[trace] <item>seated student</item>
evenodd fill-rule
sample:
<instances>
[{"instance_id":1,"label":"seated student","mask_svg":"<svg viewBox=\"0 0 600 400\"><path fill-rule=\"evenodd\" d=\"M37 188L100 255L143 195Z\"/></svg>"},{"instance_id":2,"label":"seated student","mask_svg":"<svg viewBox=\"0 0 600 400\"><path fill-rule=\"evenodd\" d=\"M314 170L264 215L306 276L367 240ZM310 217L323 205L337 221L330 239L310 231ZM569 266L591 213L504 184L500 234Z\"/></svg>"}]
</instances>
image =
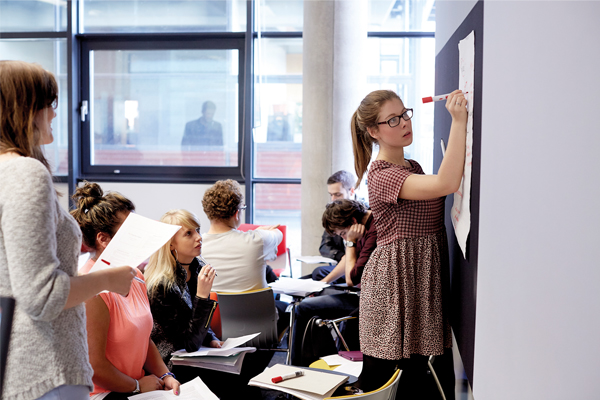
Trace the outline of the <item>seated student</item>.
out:
<instances>
[{"instance_id":1,"label":"seated student","mask_svg":"<svg viewBox=\"0 0 600 400\"><path fill-rule=\"evenodd\" d=\"M364 268L371 254L376 247L376 231L371 210L367 210L366 206L361 201L344 199L328 204L322 218L324 228L328 233L341 236L347 243L345 255L331 273L335 277L343 275L348 286L359 286ZM295 319L292 352L292 365L302 365L300 353L304 331L310 318L314 316L318 316L324 319L334 319L343 317L348 315L359 307L359 298L356 294L343 292L317 296L304 299L295 309L296 314Z\"/></svg>"},{"instance_id":2,"label":"seated student","mask_svg":"<svg viewBox=\"0 0 600 400\"><path fill-rule=\"evenodd\" d=\"M128 296L122 296L115 293L102 293L86 302L87 330L90 362L94 372L93 376L94 390L90 395L92 399L123 400L135 393L142 393L157 390L173 390L175 394L179 393L180 384L168 370L150 336L152 328L152 317L144 283L134 280ZM118 193L109 193L105 195L99 185L94 183L85 183L83 187L77 189L73 197L77 204L77 208L71 212L81 227L84 243L96 252L82 269L88 272L134 207L132 202ZM142 273L137 270L137 277L143 279Z\"/></svg>"},{"instance_id":3,"label":"seated student","mask_svg":"<svg viewBox=\"0 0 600 400\"><path fill-rule=\"evenodd\" d=\"M343 199L356 199L354 187L355 178L352 173L344 170L340 170L331 175L327 180L327 189L331 202ZM334 259L339 263L344 255L345 251L344 240L339 235L331 234L325 230L323 234L319 250L322 256ZM319 280L328 283L343 283L344 279L337 279L340 277L334 277L330 274L334 268L334 266L329 265L315 268L311 275L313 280Z\"/></svg>"},{"instance_id":4,"label":"seated student","mask_svg":"<svg viewBox=\"0 0 600 400\"><path fill-rule=\"evenodd\" d=\"M200 346L220 348L222 343L209 327L217 303L209 298L211 289L215 276L215 270L209 265L204 265L197 257L201 254L202 238L199 232L200 224L196 216L185 210L171 210L163 215L159 221L169 224L183 226L168 243L151 256L144 273L147 283L149 300L154 321L151 337L156 344L165 363L171 368L171 353L184 348L188 352L197 351Z\"/></svg>"},{"instance_id":5,"label":"seated student","mask_svg":"<svg viewBox=\"0 0 600 400\"><path fill-rule=\"evenodd\" d=\"M262 359L252 354L246 355L240 375L192 367L171 364L171 353L178 350L196 351L202 345L206 347L220 347L222 344L209 327L217 303L209 298L216 275L215 269L210 265L206 265L197 258L203 251L203 241L199 233L200 223L195 215L185 210L172 210L161 216L161 222L183 226L172 239L151 257L145 271L149 289L149 298L154 321L154 326L151 337L155 341L164 361L180 380L184 383L199 376L220 399L260 399L260 392L258 388L248 386L248 381L262 371L267 364L255 371L253 363L262 364Z\"/></svg>"},{"instance_id":6,"label":"seated student","mask_svg":"<svg viewBox=\"0 0 600 400\"><path fill-rule=\"evenodd\" d=\"M282 232L275 226L262 226L254 230L243 232L237 229L241 223L240 211L246 207L243 203L243 197L240 185L236 181L226 180L217 182L205 192L202 202L204 210L211 224L208 232L203 235L203 254L205 259L215 267L220 277L213 283L213 291L220 292L238 292L259 289L267 287L266 273L267 268L266 261L275 260L277 253L277 247L283 238ZM279 317L278 324L278 331L282 332L288 325L287 319L284 315L288 304L276 299Z\"/></svg>"}]
</instances>

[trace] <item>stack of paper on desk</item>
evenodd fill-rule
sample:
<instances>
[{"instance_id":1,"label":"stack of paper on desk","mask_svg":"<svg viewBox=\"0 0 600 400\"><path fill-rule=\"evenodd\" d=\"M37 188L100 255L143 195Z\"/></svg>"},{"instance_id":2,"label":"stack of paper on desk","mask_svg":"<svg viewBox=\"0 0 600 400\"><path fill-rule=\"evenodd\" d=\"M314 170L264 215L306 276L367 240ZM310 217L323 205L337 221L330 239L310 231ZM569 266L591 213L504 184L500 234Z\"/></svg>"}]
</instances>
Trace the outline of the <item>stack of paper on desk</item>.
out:
<instances>
[{"instance_id":1,"label":"stack of paper on desk","mask_svg":"<svg viewBox=\"0 0 600 400\"><path fill-rule=\"evenodd\" d=\"M275 293L280 293L292 296L302 296L304 297L312 293L318 292L331 285L320 281L315 281L311 279L280 278L280 279L269 284Z\"/></svg>"},{"instance_id":2,"label":"stack of paper on desk","mask_svg":"<svg viewBox=\"0 0 600 400\"><path fill-rule=\"evenodd\" d=\"M246 353L254 352L256 348L249 348L250 350L244 350L236 354L228 356L208 356L186 357L180 357L174 356L170 359L174 365L181 365L214 370L240 375L244 358Z\"/></svg>"},{"instance_id":3,"label":"stack of paper on desk","mask_svg":"<svg viewBox=\"0 0 600 400\"><path fill-rule=\"evenodd\" d=\"M201 347L197 352L188 352L184 350L179 350L173 353L171 360L174 365L184 365L215 370L236 374L240 374L244 357L246 353L251 353L256 351L256 347L236 347L247 342L261 333L256 333L236 338L230 338L225 341L221 348L215 348Z\"/></svg>"},{"instance_id":4,"label":"stack of paper on desk","mask_svg":"<svg viewBox=\"0 0 600 400\"><path fill-rule=\"evenodd\" d=\"M281 364L277 364L250 380L249 385L256 386L268 389L278 390L292 395L304 400L321 400L331 396L338 387L348 380L348 376L335 374L307 369L301 369L305 375L295 378L285 380L276 384L272 383L272 378L292 373L301 368Z\"/></svg>"},{"instance_id":5,"label":"stack of paper on desk","mask_svg":"<svg viewBox=\"0 0 600 400\"><path fill-rule=\"evenodd\" d=\"M219 400L217 396L209 389L199 377L196 378L186 383L181 385L179 397L175 395L172 390L167 391L161 390L154 391L131 396L127 399L136 400L161 400L166 399L189 400Z\"/></svg>"}]
</instances>

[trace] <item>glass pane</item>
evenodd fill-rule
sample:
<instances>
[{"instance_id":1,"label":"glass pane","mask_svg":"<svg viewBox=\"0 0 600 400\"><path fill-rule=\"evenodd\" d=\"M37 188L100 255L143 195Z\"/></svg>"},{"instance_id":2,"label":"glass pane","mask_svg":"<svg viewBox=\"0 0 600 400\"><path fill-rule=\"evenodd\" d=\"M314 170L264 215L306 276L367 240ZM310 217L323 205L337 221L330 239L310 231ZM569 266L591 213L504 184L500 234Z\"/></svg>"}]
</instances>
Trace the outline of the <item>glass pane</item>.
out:
<instances>
[{"instance_id":1,"label":"glass pane","mask_svg":"<svg viewBox=\"0 0 600 400\"><path fill-rule=\"evenodd\" d=\"M433 126L434 108L431 103L423 104L421 99L434 94L435 68L435 38L429 38L369 38L367 59L369 60L368 67L368 90L387 89L397 92L407 108L414 108L412 122L414 137L413 143L405 149L405 157L417 160L421 165L425 173L431 174L433 166Z\"/></svg>"},{"instance_id":2,"label":"glass pane","mask_svg":"<svg viewBox=\"0 0 600 400\"><path fill-rule=\"evenodd\" d=\"M118 51L92 51L90 55L91 72L91 137L92 165L201 166L238 166L239 101L238 96L239 50L142 50Z\"/></svg>"},{"instance_id":3,"label":"glass pane","mask_svg":"<svg viewBox=\"0 0 600 400\"><path fill-rule=\"evenodd\" d=\"M246 0L198 0L194 1L184 0L83 0L83 31L88 32L240 32L246 30Z\"/></svg>"},{"instance_id":4,"label":"glass pane","mask_svg":"<svg viewBox=\"0 0 600 400\"><path fill-rule=\"evenodd\" d=\"M66 31L67 27L66 19L66 8L67 2L63 0L0 0L0 31L6 32L41 31Z\"/></svg>"},{"instance_id":5,"label":"glass pane","mask_svg":"<svg viewBox=\"0 0 600 400\"><path fill-rule=\"evenodd\" d=\"M303 0L261 0L256 2L256 21L255 25L261 27L261 31L303 31Z\"/></svg>"},{"instance_id":6,"label":"glass pane","mask_svg":"<svg viewBox=\"0 0 600 400\"><path fill-rule=\"evenodd\" d=\"M287 233L286 240L287 246L293 256L301 255L301 184L254 184L254 224L265 225L274 225L279 224L287 226Z\"/></svg>"},{"instance_id":7,"label":"glass pane","mask_svg":"<svg viewBox=\"0 0 600 400\"><path fill-rule=\"evenodd\" d=\"M255 177L282 178L301 178L302 124L302 38L296 39L261 39L260 48L256 54L255 62L257 74L255 84L255 124L254 137Z\"/></svg>"},{"instance_id":8,"label":"glass pane","mask_svg":"<svg viewBox=\"0 0 600 400\"><path fill-rule=\"evenodd\" d=\"M418 31L435 32L435 0L369 0L369 31L386 31L390 32L409 31Z\"/></svg>"},{"instance_id":9,"label":"glass pane","mask_svg":"<svg viewBox=\"0 0 600 400\"><path fill-rule=\"evenodd\" d=\"M57 175L68 175L68 106L67 83L67 44L65 39L51 39L46 40L0 40L0 60L17 60L37 63L55 75L59 88L59 95L58 106L56 110L57 116L52 123L54 140L52 144L44 146L45 154L52 167L52 174Z\"/></svg>"}]
</instances>

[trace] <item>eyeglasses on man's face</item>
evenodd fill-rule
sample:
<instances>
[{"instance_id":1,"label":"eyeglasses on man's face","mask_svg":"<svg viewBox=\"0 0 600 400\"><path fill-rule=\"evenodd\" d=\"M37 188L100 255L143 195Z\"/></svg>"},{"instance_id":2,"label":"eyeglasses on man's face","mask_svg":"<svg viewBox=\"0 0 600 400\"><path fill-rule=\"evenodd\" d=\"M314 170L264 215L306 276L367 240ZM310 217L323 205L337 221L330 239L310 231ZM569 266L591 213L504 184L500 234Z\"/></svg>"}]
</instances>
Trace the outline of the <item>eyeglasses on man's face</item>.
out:
<instances>
[{"instance_id":1,"label":"eyeglasses on man's face","mask_svg":"<svg viewBox=\"0 0 600 400\"><path fill-rule=\"evenodd\" d=\"M388 124L391 128L395 127L399 125L401 120L400 118L402 118L407 121L411 119L413 115L413 110L412 108L408 108L399 116L395 116L386 121L376 123L378 124L376 125Z\"/></svg>"},{"instance_id":2,"label":"eyeglasses on man's face","mask_svg":"<svg viewBox=\"0 0 600 400\"><path fill-rule=\"evenodd\" d=\"M242 205L238 207L238 210L245 210L247 207L247 205Z\"/></svg>"}]
</instances>

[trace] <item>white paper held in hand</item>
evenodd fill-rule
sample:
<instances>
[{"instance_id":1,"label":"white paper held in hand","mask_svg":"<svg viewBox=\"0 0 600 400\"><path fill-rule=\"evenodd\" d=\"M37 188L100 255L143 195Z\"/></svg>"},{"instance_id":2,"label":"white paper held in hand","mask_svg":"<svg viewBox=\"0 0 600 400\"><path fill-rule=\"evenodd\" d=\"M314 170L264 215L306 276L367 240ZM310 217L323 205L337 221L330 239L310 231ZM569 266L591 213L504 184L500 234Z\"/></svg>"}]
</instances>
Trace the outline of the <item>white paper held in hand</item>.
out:
<instances>
[{"instance_id":1,"label":"white paper held in hand","mask_svg":"<svg viewBox=\"0 0 600 400\"><path fill-rule=\"evenodd\" d=\"M181 227L176 225L172 225L153 220L134 213L130 213L90 271L91 272L98 271L106 268L124 266L130 266L135 268L148 258L169 240Z\"/></svg>"}]
</instances>

